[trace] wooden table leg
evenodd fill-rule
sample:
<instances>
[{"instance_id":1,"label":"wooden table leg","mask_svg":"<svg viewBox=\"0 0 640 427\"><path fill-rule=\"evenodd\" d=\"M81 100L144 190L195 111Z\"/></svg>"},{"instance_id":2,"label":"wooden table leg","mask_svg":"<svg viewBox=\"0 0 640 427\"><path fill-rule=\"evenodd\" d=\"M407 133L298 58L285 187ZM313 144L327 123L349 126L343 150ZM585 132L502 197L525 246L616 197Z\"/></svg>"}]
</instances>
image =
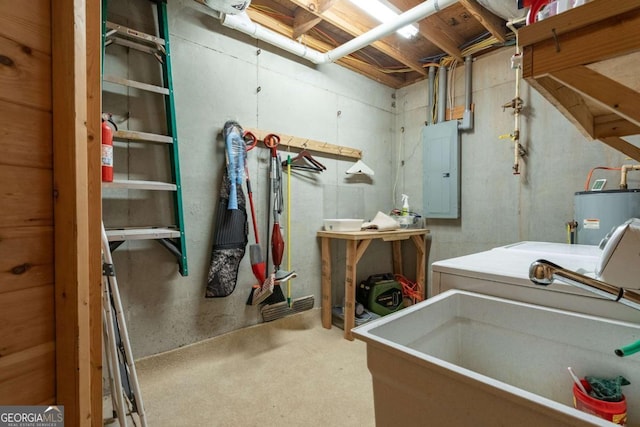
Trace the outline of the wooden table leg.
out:
<instances>
[{"instance_id":1,"label":"wooden table leg","mask_svg":"<svg viewBox=\"0 0 640 427\"><path fill-rule=\"evenodd\" d=\"M392 241L392 253L393 269L393 273L396 274L404 275L403 271L403 267L401 245L401 241L397 240L398 241Z\"/></svg>"},{"instance_id":2,"label":"wooden table leg","mask_svg":"<svg viewBox=\"0 0 640 427\"><path fill-rule=\"evenodd\" d=\"M321 237L321 290L322 298L321 311L322 325L324 328L331 329L332 325L332 302L331 279L331 253L330 246L331 242L329 237Z\"/></svg>"},{"instance_id":3,"label":"wooden table leg","mask_svg":"<svg viewBox=\"0 0 640 427\"><path fill-rule=\"evenodd\" d=\"M352 240L348 240L346 247L346 268L345 291L344 322L344 337L349 340L354 340L351 330L355 325L355 306L356 274L356 268L358 260L358 256L357 252L358 246L358 241Z\"/></svg>"},{"instance_id":4,"label":"wooden table leg","mask_svg":"<svg viewBox=\"0 0 640 427\"><path fill-rule=\"evenodd\" d=\"M425 234L420 236L412 236L412 239L416 247L416 282L420 287L423 299L426 298L425 270L426 258L425 260L426 252L426 238Z\"/></svg>"}]
</instances>

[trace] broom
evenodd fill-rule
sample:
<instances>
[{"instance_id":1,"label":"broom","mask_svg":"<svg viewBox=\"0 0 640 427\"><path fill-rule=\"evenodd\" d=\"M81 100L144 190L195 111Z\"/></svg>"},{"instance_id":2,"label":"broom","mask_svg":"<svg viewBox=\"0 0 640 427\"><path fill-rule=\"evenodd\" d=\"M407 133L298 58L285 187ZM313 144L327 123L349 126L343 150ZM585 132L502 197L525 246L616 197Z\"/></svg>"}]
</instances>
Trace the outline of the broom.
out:
<instances>
[{"instance_id":1,"label":"broom","mask_svg":"<svg viewBox=\"0 0 640 427\"><path fill-rule=\"evenodd\" d=\"M264 322L275 320L286 316L290 314L301 312L313 308L314 304L314 299L313 295L302 297L292 301L291 298L291 280L287 280L287 298L285 302L283 295L279 302L264 305L261 311ZM287 240L289 244L287 247L287 270L291 272L291 247L290 245L291 239L290 235L291 225L291 158L289 155L287 161Z\"/></svg>"},{"instance_id":2,"label":"broom","mask_svg":"<svg viewBox=\"0 0 640 427\"><path fill-rule=\"evenodd\" d=\"M253 286L246 304L253 305L258 303L273 293L273 280L267 281L266 274L266 265L262 257L254 205L248 169L245 164L246 183L252 218L253 227L255 239L255 244L250 245L250 257L252 269L254 275L258 281L258 284Z\"/></svg>"}]
</instances>

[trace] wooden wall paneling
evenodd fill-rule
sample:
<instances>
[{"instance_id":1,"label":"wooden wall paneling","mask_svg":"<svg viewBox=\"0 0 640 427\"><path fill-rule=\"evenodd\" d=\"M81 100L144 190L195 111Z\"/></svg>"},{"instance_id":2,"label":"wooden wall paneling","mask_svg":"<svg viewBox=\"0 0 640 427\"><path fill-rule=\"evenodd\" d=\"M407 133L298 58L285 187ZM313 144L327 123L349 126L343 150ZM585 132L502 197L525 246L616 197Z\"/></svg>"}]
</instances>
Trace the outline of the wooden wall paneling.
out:
<instances>
[{"instance_id":1,"label":"wooden wall paneling","mask_svg":"<svg viewBox=\"0 0 640 427\"><path fill-rule=\"evenodd\" d=\"M14 166L0 165L0 181L2 185L0 189L0 223L4 227L35 226L45 226L53 224L52 185L52 178L50 170Z\"/></svg>"},{"instance_id":2,"label":"wooden wall paneling","mask_svg":"<svg viewBox=\"0 0 640 427\"><path fill-rule=\"evenodd\" d=\"M8 228L0 228L0 294L53 283L54 279L53 266L54 255L53 250L53 227L24 227L16 228L10 227ZM2 346L0 342L0 356L2 353ZM4 335L0 334L3 339L8 339Z\"/></svg>"},{"instance_id":3,"label":"wooden wall paneling","mask_svg":"<svg viewBox=\"0 0 640 427\"><path fill-rule=\"evenodd\" d=\"M0 359L0 405L56 404L56 377L53 251L53 209L51 83L51 0L31 0L24 2L0 1L0 151L0 246Z\"/></svg>"},{"instance_id":4,"label":"wooden wall paneling","mask_svg":"<svg viewBox=\"0 0 640 427\"><path fill-rule=\"evenodd\" d=\"M54 206L55 218L55 284L56 342L57 402L65 407L65 424L69 427L91 425L91 377L94 372L91 366L90 348L89 271L89 198L87 128L86 2L82 0L59 0L52 9L53 121L54 186L56 194Z\"/></svg>"},{"instance_id":5,"label":"wooden wall paneling","mask_svg":"<svg viewBox=\"0 0 640 427\"><path fill-rule=\"evenodd\" d=\"M91 409L92 425L102 426L102 289L101 226L102 207L101 202L101 108L102 104L101 95L101 54L102 50L101 35L101 2L95 1L88 1L86 11L87 67L87 131L89 203L89 280L90 340L91 380Z\"/></svg>"},{"instance_id":6,"label":"wooden wall paneling","mask_svg":"<svg viewBox=\"0 0 640 427\"><path fill-rule=\"evenodd\" d=\"M46 54L38 51L7 38L0 36L0 99L33 107L47 111L51 110L51 58Z\"/></svg>"},{"instance_id":7,"label":"wooden wall paneling","mask_svg":"<svg viewBox=\"0 0 640 427\"><path fill-rule=\"evenodd\" d=\"M46 342L53 342L55 338L54 333L54 325L53 283L45 286L33 287L0 294L0 335L3 339L0 343L0 358L19 352Z\"/></svg>"},{"instance_id":8,"label":"wooden wall paneling","mask_svg":"<svg viewBox=\"0 0 640 427\"><path fill-rule=\"evenodd\" d=\"M32 167L46 169L52 169L52 135L51 125L52 117L50 112L38 110L0 100L0 139L2 143L2 154L0 158L0 164Z\"/></svg>"},{"instance_id":9,"label":"wooden wall paneling","mask_svg":"<svg viewBox=\"0 0 640 427\"><path fill-rule=\"evenodd\" d=\"M25 402L31 402L35 405L47 405L57 403L55 396L55 345L53 341L49 341L23 351L0 358L0 400L5 405L25 405ZM67 419L65 406L65 421Z\"/></svg>"},{"instance_id":10,"label":"wooden wall paneling","mask_svg":"<svg viewBox=\"0 0 640 427\"><path fill-rule=\"evenodd\" d=\"M44 53L50 54L51 50L51 9L50 0L35 0L21 1L18 8L15 1L6 1L0 1L0 35L8 38L29 47L40 51Z\"/></svg>"}]
</instances>

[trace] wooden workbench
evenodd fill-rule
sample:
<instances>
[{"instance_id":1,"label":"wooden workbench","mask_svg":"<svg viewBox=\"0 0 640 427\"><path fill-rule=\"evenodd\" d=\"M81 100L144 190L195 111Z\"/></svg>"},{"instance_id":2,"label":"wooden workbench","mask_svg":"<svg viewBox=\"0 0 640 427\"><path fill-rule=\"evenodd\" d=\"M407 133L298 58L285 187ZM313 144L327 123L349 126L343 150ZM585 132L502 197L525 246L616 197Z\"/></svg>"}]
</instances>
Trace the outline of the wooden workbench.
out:
<instances>
[{"instance_id":1,"label":"wooden workbench","mask_svg":"<svg viewBox=\"0 0 640 427\"><path fill-rule=\"evenodd\" d=\"M393 272L402 274L402 264L401 241L411 239L416 247L416 281L425 296L426 236L430 231L426 229L404 229L391 231L362 231L350 232L318 231L317 236L321 238L322 256L322 324L324 328L330 329L332 324L331 239L346 240L346 264L344 322L344 337L349 340L354 340L351 331L355 324L355 312L356 268L359 261L372 241L378 239L392 243Z\"/></svg>"}]
</instances>

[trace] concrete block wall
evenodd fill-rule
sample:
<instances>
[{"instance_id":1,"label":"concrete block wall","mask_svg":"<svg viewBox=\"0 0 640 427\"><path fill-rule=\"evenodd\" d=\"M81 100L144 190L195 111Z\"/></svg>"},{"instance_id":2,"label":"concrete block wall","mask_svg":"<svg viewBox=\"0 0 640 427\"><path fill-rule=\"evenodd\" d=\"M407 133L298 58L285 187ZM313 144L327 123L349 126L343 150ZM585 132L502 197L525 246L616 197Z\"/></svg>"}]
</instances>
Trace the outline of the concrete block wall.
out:
<instances>
[{"instance_id":1,"label":"concrete block wall","mask_svg":"<svg viewBox=\"0 0 640 427\"><path fill-rule=\"evenodd\" d=\"M317 67L221 26L216 19L192 8L193 0L169 1L168 7L189 269L189 277L180 276L173 256L155 242L127 242L113 254L135 358L175 348L262 322L258 307L245 305L254 281L248 251L241 263L236 288L228 298L205 299L206 276L210 259L215 212L224 165L224 145L220 135L223 124L231 118L244 126L313 139L363 150L363 159L376 173L372 178L353 177L344 173L356 160L317 153L312 153L328 170L320 174L296 171L291 178L292 207L291 218L291 263L299 277L292 282L292 298L314 295L316 307L320 307L320 246L315 233L322 228L322 218L351 217L371 219L379 209L387 212L393 207L391 173L395 123L394 90L333 64ZM105 105L123 128L163 133L161 96L106 84ZM158 225L171 220L171 204L165 195L139 191L111 192L103 207L105 220L110 224ZM132 143L116 152L116 176L140 179L162 179L167 170L166 156L155 148ZM117 46L108 47L104 73L159 84L159 67L151 57ZM247 154L263 252L267 249L267 209L269 152L261 146ZM115 0L109 2L109 20L155 34L152 2ZM369 248L359 267L360 280L371 274L391 271L390 248L378 242ZM334 304L340 304L344 274L344 245L334 244ZM297 151L280 146L282 158ZM250 218L249 242L254 242ZM286 211L280 220L286 224Z\"/></svg>"},{"instance_id":2,"label":"concrete block wall","mask_svg":"<svg viewBox=\"0 0 640 427\"><path fill-rule=\"evenodd\" d=\"M524 82L521 87L521 96L525 105L521 125L521 142L528 154L521 163L521 175L512 175L514 160L513 145L509 139L499 139L499 135L510 134L514 128L513 109L502 110L502 105L512 100L515 92L515 73L510 67L510 58L515 48L506 48L477 58L473 65L473 101L475 105L475 126L473 131L461 133L461 218L456 220L427 220L427 227L431 230L432 242L429 262L460 256L515 242L528 240L558 242L566 242L565 223L573 219L574 192L583 190L587 175L592 168L598 166L618 167L631 162L624 155L602 143L585 139L570 122L534 89ZM398 90L397 94L398 108L396 131L397 148L394 174L399 173L399 192L410 195L412 209L418 211L423 204L421 131L426 119L427 81ZM464 65L458 65L454 80L455 105L462 105L464 101ZM608 189L618 188L619 172L595 171L593 178L609 178ZM632 86L640 84L638 77L625 76L625 84ZM638 188L638 177L630 175L629 188ZM608 72L606 63L599 72Z\"/></svg>"}]
</instances>

